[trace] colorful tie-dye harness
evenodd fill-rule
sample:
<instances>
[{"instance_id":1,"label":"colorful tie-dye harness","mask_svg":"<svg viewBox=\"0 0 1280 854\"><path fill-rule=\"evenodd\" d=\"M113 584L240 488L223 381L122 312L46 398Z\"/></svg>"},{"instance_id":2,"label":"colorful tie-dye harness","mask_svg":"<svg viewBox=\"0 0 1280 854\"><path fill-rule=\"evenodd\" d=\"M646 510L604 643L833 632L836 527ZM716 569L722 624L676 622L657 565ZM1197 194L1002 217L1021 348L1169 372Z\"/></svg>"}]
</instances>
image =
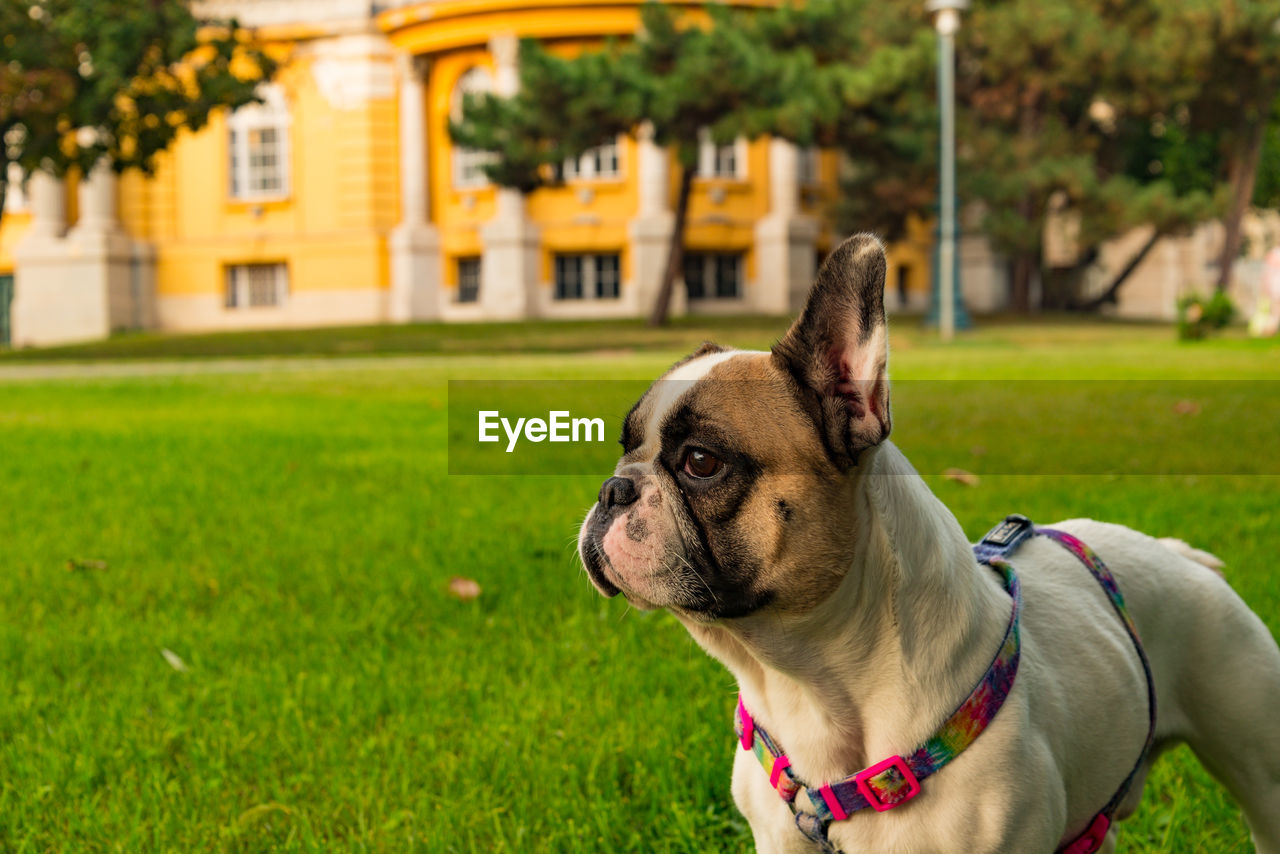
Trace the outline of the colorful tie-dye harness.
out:
<instances>
[{"instance_id":1,"label":"colorful tie-dye harness","mask_svg":"<svg viewBox=\"0 0 1280 854\"><path fill-rule=\"evenodd\" d=\"M828 838L830 824L869 806L879 813L899 806L920 794L922 780L940 770L977 739L998 712L1014 684L1020 657L1019 617L1022 603L1020 582L1008 559L1031 534L1049 537L1076 556L1100 584L1126 628L1143 664L1148 691L1149 725L1147 739L1135 765L1111 800L1100 810L1083 833L1058 849L1058 854L1092 854L1101 847L1117 809L1138 774L1153 742L1156 710L1154 688L1149 663L1113 576L1097 555L1075 536L1055 529L1034 527L1026 517L1011 514L973 547L976 559L1001 573L1004 588L1013 600L1009 624L997 655L976 687L927 742L907 756L895 755L838 782L814 788L804 786L790 770L790 759L752 718L739 698L735 714L735 731L742 749L752 751L769 775L770 784L791 809L801 832L827 854L840 854ZM798 809L794 800L803 787L815 812Z\"/></svg>"}]
</instances>

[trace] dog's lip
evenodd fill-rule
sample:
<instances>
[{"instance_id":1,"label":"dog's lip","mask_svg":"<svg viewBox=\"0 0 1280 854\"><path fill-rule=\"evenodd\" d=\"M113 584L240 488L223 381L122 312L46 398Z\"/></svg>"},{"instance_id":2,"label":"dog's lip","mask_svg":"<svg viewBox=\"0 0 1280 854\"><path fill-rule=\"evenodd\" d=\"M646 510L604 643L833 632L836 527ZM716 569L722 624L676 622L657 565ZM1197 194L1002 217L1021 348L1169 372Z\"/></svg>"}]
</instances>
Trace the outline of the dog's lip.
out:
<instances>
[{"instance_id":1,"label":"dog's lip","mask_svg":"<svg viewBox=\"0 0 1280 854\"><path fill-rule=\"evenodd\" d=\"M609 569L607 556L596 539L589 537L585 541L582 555L583 563L589 577L601 594L608 598L613 598L622 591L608 576Z\"/></svg>"}]
</instances>

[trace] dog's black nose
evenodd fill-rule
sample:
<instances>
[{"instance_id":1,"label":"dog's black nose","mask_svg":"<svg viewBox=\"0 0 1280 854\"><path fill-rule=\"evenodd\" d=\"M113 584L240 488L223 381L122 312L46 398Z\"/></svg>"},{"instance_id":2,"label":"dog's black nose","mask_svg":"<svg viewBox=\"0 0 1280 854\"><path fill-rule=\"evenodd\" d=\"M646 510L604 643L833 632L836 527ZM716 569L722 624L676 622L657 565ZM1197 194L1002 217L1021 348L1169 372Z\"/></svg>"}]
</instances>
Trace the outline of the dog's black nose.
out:
<instances>
[{"instance_id":1,"label":"dog's black nose","mask_svg":"<svg viewBox=\"0 0 1280 854\"><path fill-rule=\"evenodd\" d=\"M639 495L634 482L629 479L621 477L610 477L602 486L598 498L599 503L606 509L616 506L623 506L628 505L636 501Z\"/></svg>"}]
</instances>

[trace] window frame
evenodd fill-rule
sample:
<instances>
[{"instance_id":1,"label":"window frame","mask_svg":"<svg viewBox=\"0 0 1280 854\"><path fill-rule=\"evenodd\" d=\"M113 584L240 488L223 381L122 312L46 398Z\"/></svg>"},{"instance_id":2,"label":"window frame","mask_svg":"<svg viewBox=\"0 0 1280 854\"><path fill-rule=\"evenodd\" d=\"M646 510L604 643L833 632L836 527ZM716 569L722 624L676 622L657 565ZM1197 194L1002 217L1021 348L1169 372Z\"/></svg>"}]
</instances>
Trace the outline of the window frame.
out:
<instances>
[{"instance_id":1,"label":"window frame","mask_svg":"<svg viewBox=\"0 0 1280 854\"><path fill-rule=\"evenodd\" d=\"M622 298L622 252L612 252L558 252L553 254L553 299L557 302L612 302ZM575 270L576 284L572 294L566 286L567 281L561 272L567 272L571 265ZM605 287L611 283L612 293L605 293ZM606 270L606 261L611 266Z\"/></svg>"},{"instance_id":2,"label":"window frame","mask_svg":"<svg viewBox=\"0 0 1280 854\"><path fill-rule=\"evenodd\" d=\"M225 161L227 169L227 195L232 202L249 203L286 200L291 196L292 175L291 116L282 88L277 84L262 84L258 90L262 103L247 105L231 113L227 120L227 156ZM276 134L275 150L275 172L279 187L264 189L254 189L253 147L251 135L272 130Z\"/></svg>"},{"instance_id":3,"label":"window frame","mask_svg":"<svg viewBox=\"0 0 1280 854\"><path fill-rule=\"evenodd\" d=\"M704 128L699 133L698 160L695 177L704 180L716 180L743 181L747 180L747 140L741 136L729 143L717 144L712 137L709 129ZM733 169L730 173L721 168L726 157L732 158Z\"/></svg>"},{"instance_id":4,"label":"window frame","mask_svg":"<svg viewBox=\"0 0 1280 854\"><path fill-rule=\"evenodd\" d=\"M455 296L455 303L471 305L479 303L481 290L483 266L482 256L475 255L457 257L455 264L455 270L457 277L457 290ZM466 281L470 276L471 265L474 265L474 284Z\"/></svg>"},{"instance_id":5,"label":"window frame","mask_svg":"<svg viewBox=\"0 0 1280 854\"><path fill-rule=\"evenodd\" d=\"M616 137L614 140L589 149L576 158L566 158L561 165L561 175L564 181L579 180L614 181L623 179L622 164L622 148ZM604 159L605 155L611 155L612 164L611 168L604 168Z\"/></svg>"},{"instance_id":6,"label":"window frame","mask_svg":"<svg viewBox=\"0 0 1280 854\"><path fill-rule=\"evenodd\" d=\"M696 251L686 253L682 273L686 290L686 295L690 302L726 302L744 299L745 285L744 281L745 259L745 251ZM723 294L721 274L728 262L732 262L734 273L732 294ZM698 270L698 296L693 293L693 284L690 280L690 272Z\"/></svg>"},{"instance_id":7,"label":"window frame","mask_svg":"<svg viewBox=\"0 0 1280 854\"><path fill-rule=\"evenodd\" d=\"M797 177L797 184L802 187L813 187L821 184L821 163L820 159L821 149L816 146L798 146L796 167Z\"/></svg>"},{"instance_id":8,"label":"window frame","mask_svg":"<svg viewBox=\"0 0 1280 854\"><path fill-rule=\"evenodd\" d=\"M226 265L224 269L223 310L236 312L283 308L287 303L290 291L289 282L289 271L287 262L249 262ZM273 276L273 302L254 304L251 274L254 269L271 269Z\"/></svg>"}]
</instances>

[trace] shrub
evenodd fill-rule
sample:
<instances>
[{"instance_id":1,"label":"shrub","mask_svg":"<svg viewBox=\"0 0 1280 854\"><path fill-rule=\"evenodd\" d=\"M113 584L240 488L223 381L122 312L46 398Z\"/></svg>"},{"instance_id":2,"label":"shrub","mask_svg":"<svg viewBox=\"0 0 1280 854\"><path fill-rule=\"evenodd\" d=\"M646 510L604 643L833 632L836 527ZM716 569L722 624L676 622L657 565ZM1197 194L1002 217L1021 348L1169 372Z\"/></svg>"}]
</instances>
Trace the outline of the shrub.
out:
<instances>
[{"instance_id":1,"label":"shrub","mask_svg":"<svg viewBox=\"0 0 1280 854\"><path fill-rule=\"evenodd\" d=\"M1177 329L1179 338L1183 340L1195 340L1204 338L1211 333L1227 326L1235 316L1236 308L1230 297L1225 292L1214 290L1211 296L1205 297L1198 294L1192 294L1182 297L1178 302Z\"/></svg>"}]
</instances>

